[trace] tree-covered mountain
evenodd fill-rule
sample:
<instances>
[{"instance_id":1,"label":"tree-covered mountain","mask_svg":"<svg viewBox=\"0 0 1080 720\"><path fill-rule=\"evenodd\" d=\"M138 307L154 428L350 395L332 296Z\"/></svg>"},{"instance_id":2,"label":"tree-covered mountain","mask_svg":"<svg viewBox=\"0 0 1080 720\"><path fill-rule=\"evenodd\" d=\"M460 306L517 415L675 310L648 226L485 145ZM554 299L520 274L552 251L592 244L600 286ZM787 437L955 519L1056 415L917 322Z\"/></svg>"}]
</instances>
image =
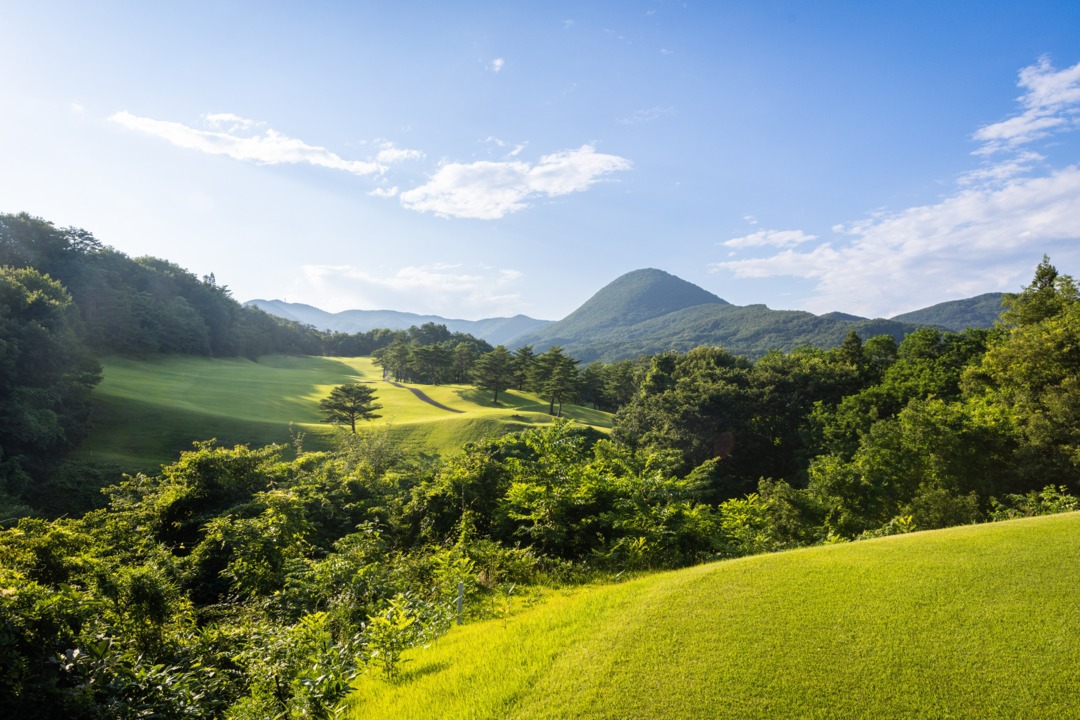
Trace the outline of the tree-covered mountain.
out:
<instances>
[{"instance_id":1,"label":"tree-covered mountain","mask_svg":"<svg viewBox=\"0 0 1080 720\"><path fill-rule=\"evenodd\" d=\"M699 306L730 307L729 303L697 286L659 269L641 269L624 274L607 285L566 318L539 331L538 335L554 332L567 337L590 334L612 328L624 328L665 316L671 313Z\"/></svg>"},{"instance_id":2,"label":"tree-covered mountain","mask_svg":"<svg viewBox=\"0 0 1080 720\"><path fill-rule=\"evenodd\" d=\"M894 316L891 320L910 324L939 326L949 330L958 332L968 328L988 328L993 326L1002 312L1003 293L987 293L975 297L959 300L940 303L930 307Z\"/></svg>"},{"instance_id":3,"label":"tree-covered mountain","mask_svg":"<svg viewBox=\"0 0 1080 720\"><path fill-rule=\"evenodd\" d=\"M888 333L898 340L917 326L883 319L872 320L839 313L817 316L807 312L772 310L763 305L735 306L692 284L660 270L646 269L625 274L603 288L567 318L515 339L515 345L529 344L541 349L554 345L562 345L569 354L584 362L598 360L609 362L672 350L685 351L704 345L721 345L734 354L758 357L772 350L789 350L802 345L834 347L840 344L851 329L864 338Z\"/></svg>"},{"instance_id":4,"label":"tree-covered mountain","mask_svg":"<svg viewBox=\"0 0 1080 720\"><path fill-rule=\"evenodd\" d=\"M804 311L774 310L764 305L736 306L689 282L658 269L643 269L626 273L605 286L571 314L555 323L522 316L471 321L384 310L350 310L333 314L308 305L272 300L253 300L246 303L273 315L331 332L368 332L377 328L401 329L426 323L442 324L452 331L469 333L494 345L501 344L511 348L531 345L540 350L559 345L581 362L611 362L673 350L684 352L701 345L719 345L736 354L758 357L772 350L790 350L798 346L837 347L852 329L864 338L887 334L899 341L917 327L932 326L953 331L992 327L1002 308L1000 292L940 304L887 319L869 319L837 311L818 316Z\"/></svg>"},{"instance_id":5,"label":"tree-covered mountain","mask_svg":"<svg viewBox=\"0 0 1080 720\"><path fill-rule=\"evenodd\" d=\"M388 310L349 310L336 313L331 313L309 305L275 300L254 299L246 302L245 306L256 307L274 316L312 326L320 330L331 332L352 333L366 332L376 329L402 330L430 323L444 325L452 332L466 333L495 345L511 342L517 336L538 330L551 322L522 315L475 320L449 319L438 316Z\"/></svg>"}]
</instances>

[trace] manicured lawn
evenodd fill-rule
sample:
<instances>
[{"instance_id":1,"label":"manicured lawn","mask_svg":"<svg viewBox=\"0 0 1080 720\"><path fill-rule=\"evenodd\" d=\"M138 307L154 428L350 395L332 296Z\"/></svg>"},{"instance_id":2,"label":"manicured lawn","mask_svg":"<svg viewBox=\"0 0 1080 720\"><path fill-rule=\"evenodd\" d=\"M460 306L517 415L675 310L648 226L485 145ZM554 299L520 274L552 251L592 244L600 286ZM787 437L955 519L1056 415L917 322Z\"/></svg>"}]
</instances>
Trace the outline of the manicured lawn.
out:
<instances>
[{"instance_id":1,"label":"manicured lawn","mask_svg":"<svg viewBox=\"0 0 1080 720\"><path fill-rule=\"evenodd\" d=\"M215 438L224 445L243 443L255 446L293 441L289 431L305 434L304 447L313 450L331 447L333 428L321 423L317 404L336 385L352 382L370 382L375 387L382 417L367 424L371 429L387 428L407 449L427 453L453 453L464 443L551 421L546 404L528 393L504 393L498 407L492 406L489 395L465 385L413 385L438 402L463 412L451 413L421 401L408 390L381 381L381 370L367 358L328 358L304 356L266 356L257 360L195 358L188 356L170 356L145 360L117 358L103 360L104 378L94 392L93 430L76 455L79 460L116 464L126 469L152 469L172 461L195 440ZM605 429L611 426L610 414L568 405L564 407L564 416Z\"/></svg>"},{"instance_id":2,"label":"manicured lawn","mask_svg":"<svg viewBox=\"0 0 1080 720\"><path fill-rule=\"evenodd\" d=\"M1080 599L1080 514L1072 514L922 533L728 561L606 586L564 592L511 618L456 628L431 648L411 651L402 681L392 685L374 673L358 680L352 718L1075 718L1080 716Z\"/></svg>"}]
</instances>

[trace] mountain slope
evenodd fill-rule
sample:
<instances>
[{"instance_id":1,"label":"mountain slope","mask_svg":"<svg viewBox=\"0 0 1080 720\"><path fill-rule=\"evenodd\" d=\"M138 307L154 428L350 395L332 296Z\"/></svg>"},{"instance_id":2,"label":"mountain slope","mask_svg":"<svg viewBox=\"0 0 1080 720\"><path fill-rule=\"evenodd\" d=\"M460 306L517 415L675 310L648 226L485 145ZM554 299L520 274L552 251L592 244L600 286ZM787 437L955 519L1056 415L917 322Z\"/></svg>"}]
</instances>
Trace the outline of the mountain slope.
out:
<instances>
[{"instance_id":1,"label":"mountain slope","mask_svg":"<svg viewBox=\"0 0 1080 720\"><path fill-rule=\"evenodd\" d=\"M353 696L352 718L672 718L1075 717L1075 688L1080 685L1080 617L1075 608L1075 587L1080 581L1080 514L1071 514L921 533L727 561L596 588L576 588L511 617L457 628L428 648L410 651L401 681L391 683L374 674L362 677Z\"/></svg>"},{"instance_id":2,"label":"mountain slope","mask_svg":"<svg viewBox=\"0 0 1080 720\"><path fill-rule=\"evenodd\" d=\"M564 319L517 338L515 344L532 344L538 351L557 344L583 363L598 360L608 362L671 350L685 351L701 345L722 345L733 353L757 357L773 349L788 350L807 344L823 347L838 346L851 329L865 338L886 333L900 339L916 326L887 320L870 320L840 313L818 316L807 312L772 310L763 305L735 306L690 283L658 270L640 270L623 275L599 291L583 305Z\"/></svg>"},{"instance_id":3,"label":"mountain slope","mask_svg":"<svg viewBox=\"0 0 1080 720\"><path fill-rule=\"evenodd\" d=\"M560 334L571 336L581 333L591 333L611 327L620 327L639 323L692 307L702 305L729 306L727 302L702 288L663 271L655 269L641 269L624 274L601 289L575 311L555 324Z\"/></svg>"},{"instance_id":4,"label":"mountain slope","mask_svg":"<svg viewBox=\"0 0 1080 720\"><path fill-rule=\"evenodd\" d=\"M943 327L958 333L968 328L992 328L1002 311L1003 293L987 293L971 298L940 303L930 307L894 316L892 320L899 322L921 325L933 325Z\"/></svg>"},{"instance_id":5,"label":"mountain slope","mask_svg":"<svg viewBox=\"0 0 1080 720\"><path fill-rule=\"evenodd\" d=\"M535 319L524 315L476 320L449 319L433 315L426 315L388 310L350 310L332 313L304 304L272 300L254 299L244 304L256 307L270 314L309 325L321 330L349 333L364 332L380 328L400 330L429 323L445 325L450 332L463 332L485 340L493 345L504 344L525 333L534 332L551 321Z\"/></svg>"}]
</instances>

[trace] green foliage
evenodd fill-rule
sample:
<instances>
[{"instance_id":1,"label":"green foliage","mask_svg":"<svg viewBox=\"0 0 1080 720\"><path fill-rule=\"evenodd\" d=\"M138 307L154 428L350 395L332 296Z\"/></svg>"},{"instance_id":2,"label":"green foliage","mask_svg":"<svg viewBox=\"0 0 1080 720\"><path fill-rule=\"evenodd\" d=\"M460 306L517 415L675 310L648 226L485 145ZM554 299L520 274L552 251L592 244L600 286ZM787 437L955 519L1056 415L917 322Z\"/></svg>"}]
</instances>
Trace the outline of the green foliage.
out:
<instances>
[{"instance_id":1,"label":"green foliage","mask_svg":"<svg viewBox=\"0 0 1080 720\"><path fill-rule=\"evenodd\" d=\"M548 415L555 415L555 403L559 404L558 416L561 417L563 402L571 400L576 397L579 389L579 380L576 360L566 354L561 346L553 346L536 358L528 381L530 388L542 397L549 399Z\"/></svg>"},{"instance_id":2,"label":"green foliage","mask_svg":"<svg viewBox=\"0 0 1080 720\"><path fill-rule=\"evenodd\" d=\"M385 677L392 681L398 679L403 651L414 644L419 636L418 618L410 612L407 598L401 593L389 599L384 612L368 618L369 622L366 635L368 652L373 661L380 667Z\"/></svg>"},{"instance_id":3,"label":"green foliage","mask_svg":"<svg viewBox=\"0 0 1080 720\"><path fill-rule=\"evenodd\" d=\"M398 381L437 384L450 381L457 382L467 382L473 375L478 359L489 354L492 350L491 345L468 334L459 332L451 333L446 326L428 322L418 327L414 326L405 331L388 331L377 348L373 348L371 352L376 364L382 367L384 376Z\"/></svg>"},{"instance_id":4,"label":"green foliage","mask_svg":"<svg viewBox=\"0 0 1080 720\"><path fill-rule=\"evenodd\" d=\"M1002 314L1002 302L1004 298L1003 293L987 293L974 297L956 301L943 302L927 308L894 316L892 320L915 325L939 327L954 332L961 332L970 328L992 328Z\"/></svg>"},{"instance_id":5,"label":"green foliage","mask_svg":"<svg viewBox=\"0 0 1080 720\"><path fill-rule=\"evenodd\" d=\"M514 376L514 364L513 357L505 346L499 345L491 351L481 356L472 369L473 377L478 388L493 392L492 404L497 405L499 393L508 389L513 384Z\"/></svg>"},{"instance_id":6,"label":"green foliage","mask_svg":"<svg viewBox=\"0 0 1080 720\"><path fill-rule=\"evenodd\" d=\"M1046 485L1042 490L1029 492L1025 494L1008 494L1002 500L992 499L991 519L998 521L1026 517L1072 512L1080 509L1080 499L1068 492L1065 486Z\"/></svg>"},{"instance_id":7,"label":"green foliage","mask_svg":"<svg viewBox=\"0 0 1080 720\"><path fill-rule=\"evenodd\" d=\"M74 446L84 436L90 409L90 391L100 379L100 367L76 337L70 296L58 282L32 268L0 267L0 411L4 418L0 431L0 498L22 499L35 492L33 476L45 474L60 453Z\"/></svg>"},{"instance_id":8,"label":"green foliage","mask_svg":"<svg viewBox=\"0 0 1080 720\"><path fill-rule=\"evenodd\" d=\"M1058 270L1050 262L1046 255L1037 267L1032 282L1021 293L1006 295L1003 302L1005 309L1001 318L1002 323L1008 327L1016 327L1036 324L1061 314L1070 306L1080 302L1080 293L1072 276L1059 274Z\"/></svg>"},{"instance_id":9,"label":"green foliage","mask_svg":"<svg viewBox=\"0 0 1080 720\"><path fill-rule=\"evenodd\" d=\"M357 420L373 419L381 416L373 412L383 407L374 402L376 396L373 388L367 385L358 383L351 383L333 388L328 397L322 399L319 404L320 409L326 422L348 424L351 430L355 435Z\"/></svg>"}]
</instances>

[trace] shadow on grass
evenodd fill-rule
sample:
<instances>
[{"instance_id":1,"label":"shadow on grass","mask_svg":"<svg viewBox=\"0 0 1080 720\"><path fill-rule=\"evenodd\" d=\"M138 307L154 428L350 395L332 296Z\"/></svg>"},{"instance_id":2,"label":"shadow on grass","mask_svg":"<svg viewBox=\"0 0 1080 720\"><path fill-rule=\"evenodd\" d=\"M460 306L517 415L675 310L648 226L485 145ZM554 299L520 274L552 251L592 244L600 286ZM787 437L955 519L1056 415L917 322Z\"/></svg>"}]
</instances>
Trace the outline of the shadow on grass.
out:
<instances>
[{"instance_id":1,"label":"shadow on grass","mask_svg":"<svg viewBox=\"0 0 1080 720\"><path fill-rule=\"evenodd\" d=\"M450 663L446 661L433 662L417 668L400 671L395 681L396 684L404 684L426 676L442 672L450 667Z\"/></svg>"},{"instance_id":2,"label":"shadow on grass","mask_svg":"<svg viewBox=\"0 0 1080 720\"><path fill-rule=\"evenodd\" d=\"M492 401L493 395L490 391L482 390L475 388L461 388L454 391L457 396L462 400L468 402L484 407L502 408L507 406L502 402L495 404Z\"/></svg>"}]
</instances>

